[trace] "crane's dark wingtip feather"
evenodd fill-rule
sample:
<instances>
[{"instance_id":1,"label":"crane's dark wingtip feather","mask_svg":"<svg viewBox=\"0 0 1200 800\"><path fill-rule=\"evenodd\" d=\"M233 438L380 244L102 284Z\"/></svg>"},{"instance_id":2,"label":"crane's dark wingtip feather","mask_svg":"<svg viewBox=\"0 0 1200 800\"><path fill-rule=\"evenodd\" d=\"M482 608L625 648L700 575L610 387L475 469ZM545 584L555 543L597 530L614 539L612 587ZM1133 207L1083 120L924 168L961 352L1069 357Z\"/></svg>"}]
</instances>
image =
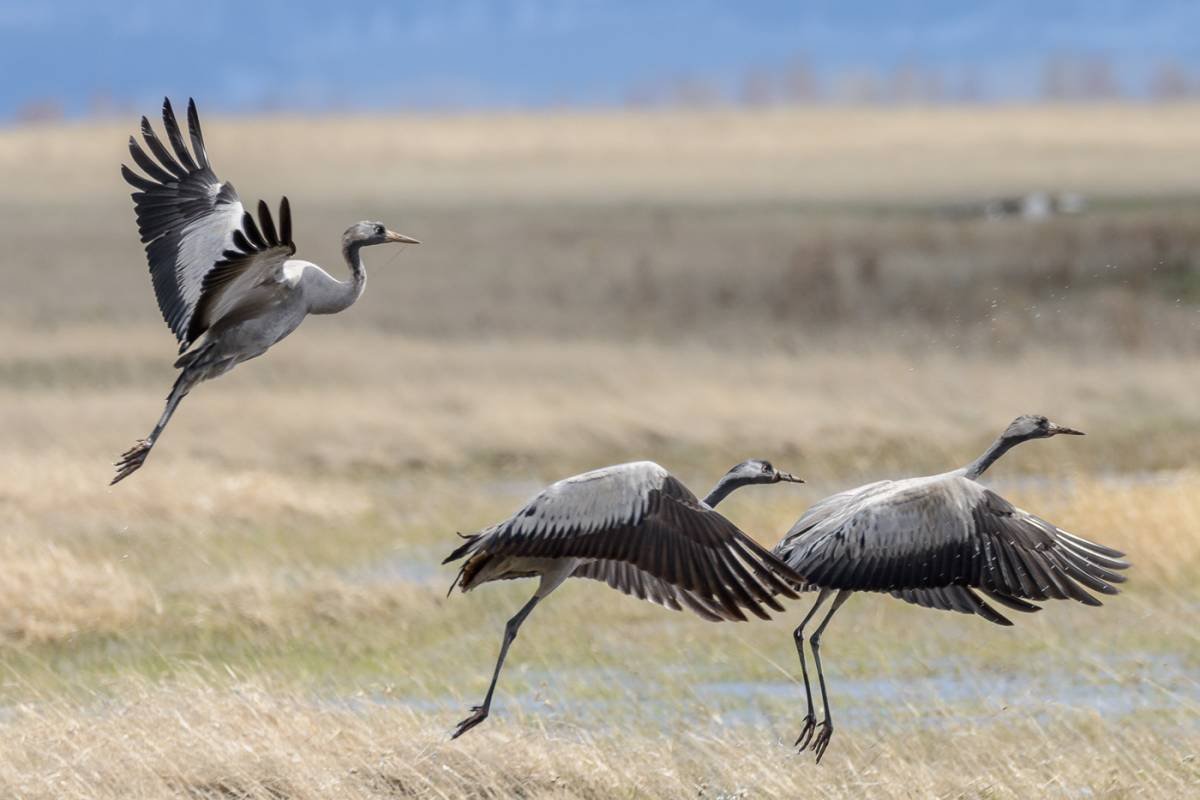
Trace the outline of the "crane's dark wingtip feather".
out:
<instances>
[{"instance_id":1,"label":"crane's dark wingtip feather","mask_svg":"<svg viewBox=\"0 0 1200 800\"><path fill-rule=\"evenodd\" d=\"M1110 558L1123 558L1125 553L1110 547L1088 540L1069 532L1060 529L1058 532L1060 537L1076 545L1092 551L1097 554Z\"/></svg>"},{"instance_id":2,"label":"crane's dark wingtip feather","mask_svg":"<svg viewBox=\"0 0 1200 800\"><path fill-rule=\"evenodd\" d=\"M234 231L232 238L232 242L236 250L227 250L223 251L223 258L227 260L239 257L246 254L253 249L244 232L240 229Z\"/></svg>"},{"instance_id":3,"label":"crane's dark wingtip feather","mask_svg":"<svg viewBox=\"0 0 1200 800\"><path fill-rule=\"evenodd\" d=\"M187 113L189 134L198 164L202 168L208 168L209 164L195 102L193 98L189 98Z\"/></svg>"},{"instance_id":4,"label":"crane's dark wingtip feather","mask_svg":"<svg viewBox=\"0 0 1200 800\"><path fill-rule=\"evenodd\" d=\"M173 176L171 180L188 178L189 173L162 144L147 119L143 116L143 125L142 132L145 143L153 155L159 162L163 168ZM164 111L164 126L167 130L168 138L172 138L171 133L173 118Z\"/></svg>"},{"instance_id":5,"label":"crane's dark wingtip feather","mask_svg":"<svg viewBox=\"0 0 1200 800\"><path fill-rule=\"evenodd\" d=\"M242 229L246 238L256 249L265 249L266 245L265 241L252 214L248 210L243 212Z\"/></svg>"},{"instance_id":6,"label":"crane's dark wingtip feather","mask_svg":"<svg viewBox=\"0 0 1200 800\"><path fill-rule=\"evenodd\" d=\"M981 592L992 601L999 603L1010 609L1024 613L1035 613L1041 610L1041 606L1034 604L1022 599L999 593L982 587L977 590ZM970 592L969 588L966 591Z\"/></svg>"},{"instance_id":7,"label":"crane's dark wingtip feather","mask_svg":"<svg viewBox=\"0 0 1200 800\"><path fill-rule=\"evenodd\" d=\"M149 156L146 153L134 138L130 136L129 151L131 156L138 167L142 169L151 180L161 185L172 181L173 177Z\"/></svg>"},{"instance_id":8,"label":"crane's dark wingtip feather","mask_svg":"<svg viewBox=\"0 0 1200 800\"><path fill-rule=\"evenodd\" d=\"M804 585L806 581L783 559L773 552L765 548L752 538L744 535L735 541L735 546L740 552L745 560L752 565L757 576L768 583L772 591L790 599L798 599L797 588Z\"/></svg>"},{"instance_id":9,"label":"crane's dark wingtip feather","mask_svg":"<svg viewBox=\"0 0 1200 800\"><path fill-rule=\"evenodd\" d=\"M125 181L132 186L144 192L152 190L156 184L132 171L125 165L121 165L121 174Z\"/></svg>"},{"instance_id":10,"label":"crane's dark wingtip feather","mask_svg":"<svg viewBox=\"0 0 1200 800\"><path fill-rule=\"evenodd\" d=\"M280 241L269 206L265 201L260 199L258 206L259 221L264 238L267 244L272 247L280 246Z\"/></svg>"},{"instance_id":11,"label":"crane's dark wingtip feather","mask_svg":"<svg viewBox=\"0 0 1200 800\"><path fill-rule=\"evenodd\" d=\"M283 243L291 248L292 255L296 253L296 246L292 239L292 221L291 216L290 203L286 195L282 197L280 204L280 237Z\"/></svg>"},{"instance_id":12,"label":"crane's dark wingtip feather","mask_svg":"<svg viewBox=\"0 0 1200 800\"><path fill-rule=\"evenodd\" d=\"M168 100L164 103L163 116L163 125L175 156L185 173L189 175L198 169L197 163L184 142L182 133L173 109Z\"/></svg>"}]
</instances>

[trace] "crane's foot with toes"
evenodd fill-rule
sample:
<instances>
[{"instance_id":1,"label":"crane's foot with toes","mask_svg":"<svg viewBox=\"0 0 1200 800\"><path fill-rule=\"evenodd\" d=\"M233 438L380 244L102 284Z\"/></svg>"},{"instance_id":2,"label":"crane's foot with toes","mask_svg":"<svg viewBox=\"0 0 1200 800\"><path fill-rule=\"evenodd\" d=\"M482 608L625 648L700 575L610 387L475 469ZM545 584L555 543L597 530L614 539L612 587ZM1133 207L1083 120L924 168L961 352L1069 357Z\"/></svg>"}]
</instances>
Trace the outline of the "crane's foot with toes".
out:
<instances>
[{"instance_id":1,"label":"crane's foot with toes","mask_svg":"<svg viewBox=\"0 0 1200 800\"><path fill-rule=\"evenodd\" d=\"M488 717L489 710L483 706L472 706L472 714L458 724L451 736L452 740L457 738L483 721Z\"/></svg>"},{"instance_id":2,"label":"crane's foot with toes","mask_svg":"<svg viewBox=\"0 0 1200 800\"><path fill-rule=\"evenodd\" d=\"M815 735L811 744L811 749L815 755L815 763L819 764L827 748L833 732L833 724L828 720L823 720L817 727Z\"/></svg>"},{"instance_id":3,"label":"crane's foot with toes","mask_svg":"<svg viewBox=\"0 0 1200 800\"><path fill-rule=\"evenodd\" d=\"M817 726L817 721L814 714L811 713L806 716L802 729L795 742L794 745L798 752L803 752L809 745Z\"/></svg>"},{"instance_id":4,"label":"crane's foot with toes","mask_svg":"<svg viewBox=\"0 0 1200 800\"><path fill-rule=\"evenodd\" d=\"M115 463L117 473L111 481L110 485L116 484L140 468L144 463L153 445L153 441L143 438L121 456L120 460Z\"/></svg>"}]
</instances>

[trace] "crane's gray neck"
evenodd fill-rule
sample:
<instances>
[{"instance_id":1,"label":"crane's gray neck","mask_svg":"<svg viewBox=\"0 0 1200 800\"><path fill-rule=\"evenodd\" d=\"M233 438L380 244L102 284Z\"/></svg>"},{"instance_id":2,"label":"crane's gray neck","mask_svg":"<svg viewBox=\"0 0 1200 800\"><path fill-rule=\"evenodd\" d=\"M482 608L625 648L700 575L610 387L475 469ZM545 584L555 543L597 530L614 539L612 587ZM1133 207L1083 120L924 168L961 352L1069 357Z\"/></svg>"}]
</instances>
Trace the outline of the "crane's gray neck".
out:
<instances>
[{"instance_id":1,"label":"crane's gray neck","mask_svg":"<svg viewBox=\"0 0 1200 800\"><path fill-rule=\"evenodd\" d=\"M354 304L364 291L366 282L366 270L360 252L362 244L356 243L343 245L343 255L351 271L350 281L333 281L314 292L315 296L309 304L311 314L331 314L340 312Z\"/></svg>"},{"instance_id":2,"label":"crane's gray neck","mask_svg":"<svg viewBox=\"0 0 1200 800\"><path fill-rule=\"evenodd\" d=\"M704 500L704 503L713 509L730 494L735 490L744 486L749 485L752 481L726 474L718 482Z\"/></svg>"},{"instance_id":3,"label":"crane's gray neck","mask_svg":"<svg viewBox=\"0 0 1200 800\"><path fill-rule=\"evenodd\" d=\"M1027 440L1027 437L1008 437L1001 435L983 454L964 468L964 476L973 480L979 478L992 464L1013 447L1022 442Z\"/></svg>"}]
</instances>

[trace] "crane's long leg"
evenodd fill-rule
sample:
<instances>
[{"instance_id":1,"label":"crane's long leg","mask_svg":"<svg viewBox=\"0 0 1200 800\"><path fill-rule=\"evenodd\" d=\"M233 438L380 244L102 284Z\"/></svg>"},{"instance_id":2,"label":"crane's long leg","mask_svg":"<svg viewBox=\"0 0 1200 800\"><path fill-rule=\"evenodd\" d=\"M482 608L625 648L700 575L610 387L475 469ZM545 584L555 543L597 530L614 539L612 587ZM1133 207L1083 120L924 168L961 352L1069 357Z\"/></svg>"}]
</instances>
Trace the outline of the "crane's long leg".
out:
<instances>
[{"instance_id":1,"label":"crane's long leg","mask_svg":"<svg viewBox=\"0 0 1200 800\"><path fill-rule=\"evenodd\" d=\"M802 729L794 744L796 748L801 751L806 748L816 727L815 709L803 645L804 639L804 628L831 593L830 589L822 588L819 593L813 605L800 624L794 631L794 639L801 665L807 704L807 712Z\"/></svg>"},{"instance_id":2,"label":"crane's long leg","mask_svg":"<svg viewBox=\"0 0 1200 800\"><path fill-rule=\"evenodd\" d=\"M505 633L490 685L482 703L473 707L471 715L459 723L451 737L453 739L458 737L487 718L498 678L509 647L516 636L520 626L540 600L547 596L572 574L577 563L574 559L562 559L551 569L542 573L537 591L521 610L506 623Z\"/></svg>"},{"instance_id":3,"label":"crane's long leg","mask_svg":"<svg viewBox=\"0 0 1200 800\"><path fill-rule=\"evenodd\" d=\"M823 756L833 732L830 710L819 652L820 638L822 634L832 617L852 593L848 590L841 590L834 599L828 613L809 641L816 665L824 710L824 717L818 728L812 747L818 764Z\"/></svg>"},{"instance_id":4,"label":"crane's long leg","mask_svg":"<svg viewBox=\"0 0 1200 800\"><path fill-rule=\"evenodd\" d=\"M541 598L536 594L506 623L504 637L491 681L483 702L479 705L473 706L471 715L459 723L451 737L453 739L458 737L487 718L498 678L509 648L525 618L529 615Z\"/></svg>"},{"instance_id":5,"label":"crane's long leg","mask_svg":"<svg viewBox=\"0 0 1200 800\"><path fill-rule=\"evenodd\" d=\"M109 485L116 484L140 468L181 401L202 378L198 373L189 368L184 368L178 376L166 401L165 409L150 435L145 439L139 441L121 456L120 460L115 463L117 473Z\"/></svg>"}]
</instances>

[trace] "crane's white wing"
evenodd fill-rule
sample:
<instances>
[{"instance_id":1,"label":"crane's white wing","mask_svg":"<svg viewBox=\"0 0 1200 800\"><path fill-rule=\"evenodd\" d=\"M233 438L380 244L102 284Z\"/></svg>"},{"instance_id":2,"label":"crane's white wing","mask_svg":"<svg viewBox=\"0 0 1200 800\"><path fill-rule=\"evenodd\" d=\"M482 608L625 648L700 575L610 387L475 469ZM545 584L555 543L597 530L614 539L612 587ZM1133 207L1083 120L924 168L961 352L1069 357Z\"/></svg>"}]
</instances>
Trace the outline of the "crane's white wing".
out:
<instances>
[{"instance_id":1,"label":"crane's white wing","mask_svg":"<svg viewBox=\"0 0 1200 800\"><path fill-rule=\"evenodd\" d=\"M793 569L807 577L814 586L865 591L886 591L906 601L931 607L978 613L995 622L1008 622L971 590L976 588L993 601L1022 612L1037 609L1027 600L1072 599L1092 605L1099 603L1085 589L1115 595L1113 584L1125 579L1114 571L1127 568L1120 552L1077 537L1015 506L983 486L962 476L949 475L868 485L820 503L802 517L775 550Z\"/></svg>"},{"instance_id":2,"label":"crane's white wing","mask_svg":"<svg viewBox=\"0 0 1200 800\"><path fill-rule=\"evenodd\" d=\"M658 464L638 462L598 470L557 482L536 495L510 519L468 539L447 561L469 556L457 583L466 589L491 558L572 559L585 561L573 574L604 581L625 592L675 608L686 607L709 619L745 620L744 610L767 619L766 608L782 610L774 595L796 596L792 587L801 580L778 559L717 512L700 502L687 488Z\"/></svg>"},{"instance_id":3,"label":"crane's white wing","mask_svg":"<svg viewBox=\"0 0 1200 800\"><path fill-rule=\"evenodd\" d=\"M189 331L192 341L218 321L233 315L252 315L282 289L284 263L296 251L291 239L290 204L285 196L280 204L281 230L276 231L269 209L263 201L259 205L259 219L262 231L249 213L244 214L241 227L233 233L233 247L223 252L222 257L205 276L199 300L194 311Z\"/></svg>"},{"instance_id":4,"label":"crane's white wing","mask_svg":"<svg viewBox=\"0 0 1200 800\"><path fill-rule=\"evenodd\" d=\"M141 239L145 248L157 301L165 321L180 342L180 351L186 350L229 305L228 300L207 300L207 316L196 314L208 291L229 292L236 282L230 273L260 269L277 257L266 252L283 247L294 253L286 197L281 208L282 235L275 235L274 227L264 220L261 232L245 209L231 183L219 180L210 166L194 101L188 100L188 123L191 151L187 147L168 98L163 105L163 124L171 149L163 145L145 116L140 126L146 150L131 136L128 149L144 176L123 165L122 176L138 191L132 194ZM211 276L220 267L221 277Z\"/></svg>"}]
</instances>

